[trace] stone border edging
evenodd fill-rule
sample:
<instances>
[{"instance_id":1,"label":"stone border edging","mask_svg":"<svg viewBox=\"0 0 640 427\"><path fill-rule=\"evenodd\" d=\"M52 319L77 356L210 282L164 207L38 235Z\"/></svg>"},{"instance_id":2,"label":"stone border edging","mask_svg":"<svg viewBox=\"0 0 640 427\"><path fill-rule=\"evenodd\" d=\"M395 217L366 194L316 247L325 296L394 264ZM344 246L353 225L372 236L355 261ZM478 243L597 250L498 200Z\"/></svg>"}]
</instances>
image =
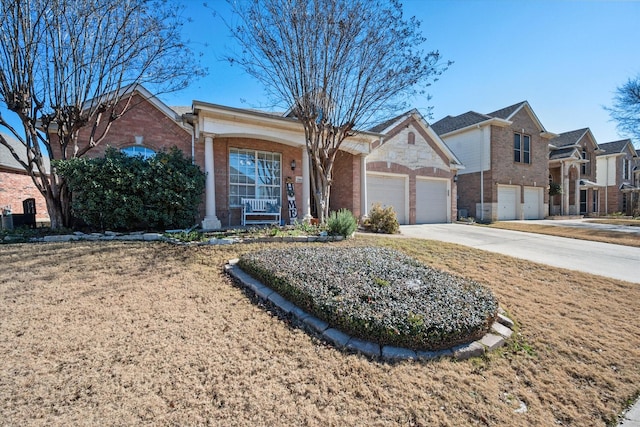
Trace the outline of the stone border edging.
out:
<instances>
[{"instance_id":1,"label":"stone border edging","mask_svg":"<svg viewBox=\"0 0 640 427\"><path fill-rule=\"evenodd\" d=\"M168 237L161 233L147 233L143 232L121 233L107 231L104 233L95 233L87 234L80 232L74 232L73 234L57 235L50 235L42 237L37 237L29 238L27 242L34 243L42 243L82 241L161 241L181 245L225 245L239 243L273 243L282 242L291 243L298 242L302 243L319 242L335 242L344 240L344 236L267 236L241 239L236 237L224 238L211 238L205 241L190 242L186 242L170 237ZM23 236L6 235L3 241L6 243L11 243L17 241L23 241Z\"/></svg>"},{"instance_id":2,"label":"stone border edging","mask_svg":"<svg viewBox=\"0 0 640 427\"><path fill-rule=\"evenodd\" d=\"M237 266L239 259L232 259L224 267L226 272L234 278L245 288L251 291L260 299L271 303L286 314L294 316L300 323L332 344L337 348L359 353L372 358L381 358L387 361L414 360L430 360L445 357L450 357L456 360L465 360L472 357L479 357L504 345L506 341L513 333L514 322L505 315L502 309L496 321L492 326L491 331L479 340L445 350L433 351L416 351L406 348L387 346L380 346L380 344L352 337L334 328L329 327L328 323L304 311L273 290L246 273Z\"/></svg>"}]
</instances>

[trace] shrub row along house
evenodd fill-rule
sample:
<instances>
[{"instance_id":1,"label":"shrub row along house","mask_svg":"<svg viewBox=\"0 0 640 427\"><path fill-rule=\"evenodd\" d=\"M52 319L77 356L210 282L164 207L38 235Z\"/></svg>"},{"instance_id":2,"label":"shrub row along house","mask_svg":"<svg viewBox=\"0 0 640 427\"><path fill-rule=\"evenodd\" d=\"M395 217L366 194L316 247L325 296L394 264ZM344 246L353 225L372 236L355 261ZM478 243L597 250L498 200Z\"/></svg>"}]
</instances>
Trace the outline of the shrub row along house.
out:
<instances>
[{"instance_id":1,"label":"shrub row along house","mask_svg":"<svg viewBox=\"0 0 640 427\"><path fill-rule=\"evenodd\" d=\"M450 222L459 217L474 217L480 220L540 219L547 216L594 215L618 212L630 214L637 210L640 191L640 161L630 139L599 145L588 128L556 135L546 130L527 101L486 114L471 111L457 116L448 116L430 125L417 110L411 110L345 140L336 159L330 202L330 210L349 209L357 217L365 216L374 203L393 207L401 224ZM88 153L93 157L102 155L108 145L135 155L148 155L175 146L191 157L207 174L206 189L201 212L202 228L213 229L239 225L252 215L246 200L268 200L276 205L282 221L310 219L314 215L310 191L309 163L303 127L295 118L196 101L189 107L169 107L142 87L136 87L133 102L135 107L112 125L106 142ZM21 174L15 166L0 169L0 203L19 206L21 197L36 195L37 190L27 192L25 183L14 184L6 174ZM39 216L46 211L41 197L37 197ZM4 164L7 157L0 146L0 158Z\"/></svg>"}]
</instances>

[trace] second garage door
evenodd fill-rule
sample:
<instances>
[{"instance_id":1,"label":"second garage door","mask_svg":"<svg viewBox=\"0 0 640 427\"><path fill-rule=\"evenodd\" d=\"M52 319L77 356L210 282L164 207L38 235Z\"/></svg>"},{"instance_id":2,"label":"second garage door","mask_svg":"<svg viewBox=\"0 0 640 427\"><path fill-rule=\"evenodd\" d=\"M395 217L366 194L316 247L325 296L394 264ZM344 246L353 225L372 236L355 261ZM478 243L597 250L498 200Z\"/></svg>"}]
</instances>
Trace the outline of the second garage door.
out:
<instances>
[{"instance_id":1,"label":"second garage door","mask_svg":"<svg viewBox=\"0 0 640 427\"><path fill-rule=\"evenodd\" d=\"M367 174L367 201L370 209L373 204L378 203L384 206L392 206L396 213L399 224L407 224L407 184L407 180L405 176L378 175Z\"/></svg>"},{"instance_id":2,"label":"second garage door","mask_svg":"<svg viewBox=\"0 0 640 427\"><path fill-rule=\"evenodd\" d=\"M516 206L517 200L518 202L519 187L511 186L498 186L498 220L515 220L517 211Z\"/></svg>"},{"instance_id":3,"label":"second garage door","mask_svg":"<svg viewBox=\"0 0 640 427\"><path fill-rule=\"evenodd\" d=\"M538 187L524 187L524 200L523 211L524 219L542 219L543 190L542 188Z\"/></svg>"},{"instance_id":4,"label":"second garage door","mask_svg":"<svg viewBox=\"0 0 640 427\"><path fill-rule=\"evenodd\" d=\"M448 214L449 210L447 181L434 179L416 179L416 224L427 223L444 223L448 222Z\"/></svg>"}]
</instances>

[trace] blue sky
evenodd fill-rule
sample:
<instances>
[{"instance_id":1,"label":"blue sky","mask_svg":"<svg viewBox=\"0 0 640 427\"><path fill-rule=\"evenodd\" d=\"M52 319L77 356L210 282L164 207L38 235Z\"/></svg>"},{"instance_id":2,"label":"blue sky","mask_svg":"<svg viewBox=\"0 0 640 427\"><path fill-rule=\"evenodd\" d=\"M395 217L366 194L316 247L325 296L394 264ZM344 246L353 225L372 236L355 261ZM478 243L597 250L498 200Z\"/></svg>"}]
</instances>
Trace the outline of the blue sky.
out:
<instances>
[{"instance_id":1,"label":"blue sky","mask_svg":"<svg viewBox=\"0 0 640 427\"><path fill-rule=\"evenodd\" d=\"M439 50L443 59L456 61L430 89L431 101L423 97L412 100L412 105L424 112L431 106L433 122L448 115L456 115L471 110L487 113L527 99L547 130L557 133L589 127L600 144L622 138L603 106L611 105L615 89L629 78L640 74L640 54L638 26L640 19L640 1L454 0L404 0L403 4L406 16L416 15L422 22L422 30L427 39L424 50ZM255 107L267 104L262 88L250 76L220 60L223 53L234 46L221 17L229 18L229 7L224 0L208 0L208 10L197 0L183 0L187 8L183 14L193 20L185 25L185 33L209 70L209 75L182 92L161 96L168 105L189 105L193 99L236 107Z\"/></svg>"},{"instance_id":2,"label":"blue sky","mask_svg":"<svg viewBox=\"0 0 640 427\"><path fill-rule=\"evenodd\" d=\"M622 138L603 106L610 106L616 88L640 73L640 54L638 26L640 19L640 1L462 0L404 0L404 7L406 16L417 16L422 22L422 30L427 39L424 50L439 50L443 59L456 61L430 89L431 100L422 97L411 100L411 105L423 112L432 107L433 122L449 115L457 115L470 110L487 113L527 99L547 131L558 133L589 127L600 144ZM219 58L233 47L233 41L221 18L231 19L227 2L223 0L208 0L208 7L204 7L202 0L180 0L184 3L185 35L194 50L202 55L201 60L210 73L183 91L159 97L169 105L190 105L195 100L237 107L253 108L268 104L261 86L237 67L232 67ZM8 119L10 113L0 110ZM640 149L640 141L633 142Z\"/></svg>"}]
</instances>

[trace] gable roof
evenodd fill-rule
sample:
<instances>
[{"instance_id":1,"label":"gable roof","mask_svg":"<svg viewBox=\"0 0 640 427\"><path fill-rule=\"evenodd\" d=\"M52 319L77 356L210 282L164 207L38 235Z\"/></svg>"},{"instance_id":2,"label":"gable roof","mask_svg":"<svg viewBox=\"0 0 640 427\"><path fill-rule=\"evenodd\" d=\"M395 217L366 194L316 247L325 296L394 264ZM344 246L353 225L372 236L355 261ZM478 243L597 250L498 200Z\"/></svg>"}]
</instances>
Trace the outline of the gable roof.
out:
<instances>
[{"instance_id":1,"label":"gable roof","mask_svg":"<svg viewBox=\"0 0 640 427\"><path fill-rule=\"evenodd\" d=\"M486 124L494 124L500 126L508 126L512 124L511 120L521 109L525 108L544 136L551 137L556 135L547 131L533 111L527 101L523 101L487 114L484 114L473 111L469 111L457 116L448 116L436 122L432 126L437 133L441 136L455 131L459 131L475 125Z\"/></svg>"},{"instance_id":2,"label":"gable roof","mask_svg":"<svg viewBox=\"0 0 640 427\"><path fill-rule=\"evenodd\" d=\"M624 152L628 145L631 145L631 149L635 152L635 149L632 144L630 139L621 140L600 144L598 145L602 151L599 155L605 155L620 154Z\"/></svg>"},{"instance_id":3,"label":"gable roof","mask_svg":"<svg viewBox=\"0 0 640 427\"><path fill-rule=\"evenodd\" d=\"M24 171L23 167L13 156L7 147L0 143L0 167L8 168L17 170ZM4 132L0 132L0 133L5 140L9 143L18 154L21 159L26 162L26 157L23 152L24 148L20 142L14 137Z\"/></svg>"},{"instance_id":4,"label":"gable roof","mask_svg":"<svg viewBox=\"0 0 640 427\"><path fill-rule=\"evenodd\" d=\"M389 119L369 129L370 132L379 133L385 133L384 131L391 128L398 122L404 121L407 118L412 114L417 113L415 114L420 114L417 109L413 109L394 117Z\"/></svg>"},{"instance_id":5,"label":"gable roof","mask_svg":"<svg viewBox=\"0 0 640 427\"><path fill-rule=\"evenodd\" d=\"M579 141L589 130L589 128L584 128L576 130L565 132L560 134L556 137L550 140L549 142L556 147L561 147L573 145L576 145Z\"/></svg>"},{"instance_id":6,"label":"gable roof","mask_svg":"<svg viewBox=\"0 0 640 427\"><path fill-rule=\"evenodd\" d=\"M448 147L444 141L439 136L435 130L429 124L418 110L414 108L402 114L381 123L370 129L370 132L385 134L387 134L407 120L413 118L420 128L429 136L448 158L451 167L455 166L456 169L463 169L464 167L462 163Z\"/></svg>"},{"instance_id":7,"label":"gable roof","mask_svg":"<svg viewBox=\"0 0 640 427\"><path fill-rule=\"evenodd\" d=\"M24 168L13 156L9 149L4 145L0 143L0 167L18 171L25 172ZM0 133L9 144L15 150L19 157L23 162L27 163L26 150L25 146L17 139L14 136L0 130ZM50 168L48 158L45 157L44 162L45 172L48 173Z\"/></svg>"},{"instance_id":8,"label":"gable roof","mask_svg":"<svg viewBox=\"0 0 640 427\"><path fill-rule=\"evenodd\" d=\"M470 111L457 116L448 116L438 121L431 125L435 132L439 135L447 134L453 131L461 129L493 119L490 116L472 111Z\"/></svg>"},{"instance_id":9,"label":"gable roof","mask_svg":"<svg viewBox=\"0 0 640 427\"><path fill-rule=\"evenodd\" d=\"M526 100L521 102L517 103L507 107L500 109L488 114L489 116L494 117L501 118L505 120L509 120L516 112L520 110L524 106L529 104Z\"/></svg>"},{"instance_id":10,"label":"gable roof","mask_svg":"<svg viewBox=\"0 0 640 427\"><path fill-rule=\"evenodd\" d=\"M570 147L566 147L551 151L549 154L549 160L556 160L565 159L573 157L579 160L581 157L576 148L572 146L568 146Z\"/></svg>"}]
</instances>

